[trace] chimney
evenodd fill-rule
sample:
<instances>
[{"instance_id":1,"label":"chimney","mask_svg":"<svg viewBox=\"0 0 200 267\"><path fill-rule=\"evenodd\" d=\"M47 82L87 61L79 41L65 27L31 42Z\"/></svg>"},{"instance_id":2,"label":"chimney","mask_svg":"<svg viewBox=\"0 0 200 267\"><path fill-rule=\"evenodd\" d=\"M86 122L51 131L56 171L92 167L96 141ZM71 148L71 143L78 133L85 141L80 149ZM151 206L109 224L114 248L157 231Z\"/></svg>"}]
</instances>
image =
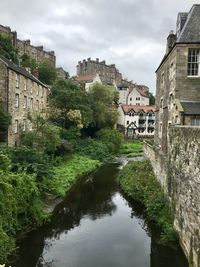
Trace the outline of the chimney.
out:
<instances>
[{"instance_id":1,"label":"chimney","mask_svg":"<svg viewBox=\"0 0 200 267\"><path fill-rule=\"evenodd\" d=\"M91 59L92 58L88 58L87 61L90 61Z\"/></svg>"},{"instance_id":2,"label":"chimney","mask_svg":"<svg viewBox=\"0 0 200 267\"><path fill-rule=\"evenodd\" d=\"M24 42L28 45L30 45L30 39L26 40Z\"/></svg>"},{"instance_id":3,"label":"chimney","mask_svg":"<svg viewBox=\"0 0 200 267\"><path fill-rule=\"evenodd\" d=\"M96 62L99 62L99 58L96 58Z\"/></svg>"},{"instance_id":4,"label":"chimney","mask_svg":"<svg viewBox=\"0 0 200 267\"><path fill-rule=\"evenodd\" d=\"M34 69L32 72L32 75L36 77L38 80L39 78L39 70L38 69Z\"/></svg>"},{"instance_id":5,"label":"chimney","mask_svg":"<svg viewBox=\"0 0 200 267\"><path fill-rule=\"evenodd\" d=\"M176 41L176 36L173 31L170 31L170 32L167 38L167 43L166 54L169 52L175 43Z\"/></svg>"}]
</instances>

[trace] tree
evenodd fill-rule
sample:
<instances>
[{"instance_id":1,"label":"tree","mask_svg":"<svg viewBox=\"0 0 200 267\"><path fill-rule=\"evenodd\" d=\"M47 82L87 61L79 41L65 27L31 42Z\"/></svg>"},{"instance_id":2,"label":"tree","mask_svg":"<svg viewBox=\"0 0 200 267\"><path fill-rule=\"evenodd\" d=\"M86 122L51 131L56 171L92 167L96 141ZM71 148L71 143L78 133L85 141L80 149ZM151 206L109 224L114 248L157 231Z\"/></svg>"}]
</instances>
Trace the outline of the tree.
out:
<instances>
[{"instance_id":1,"label":"tree","mask_svg":"<svg viewBox=\"0 0 200 267\"><path fill-rule=\"evenodd\" d=\"M9 126L11 122L11 117L8 113L4 112L3 107L2 109L2 104L0 101L0 141L5 141L6 137L6 133Z\"/></svg>"},{"instance_id":2,"label":"tree","mask_svg":"<svg viewBox=\"0 0 200 267\"><path fill-rule=\"evenodd\" d=\"M117 121L118 115L117 108L116 110L116 105L118 98L118 94L114 88L112 87L106 86L96 83L91 89L89 93L90 96L92 100L92 105L94 120L94 127L98 130L102 129L103 128L113 128Z\"/></svg>"},{"instance_id":3,"label":"tree","mask_svg":"<svg viewBox=\"0 0 200 267\"><path fill-rule=\"evenodd\" d=\"M25 68L27 67L31 69L31 71L32 71L38 67L38 65L35 59L30 58L27 54L25 54L20 57L21 65L21 66Z\"/></svg>"},{"instance_id":4,"label":"tree","mask_svg":"<svg viewBox=\"0 0 200 267\"><path fill-rule=\"evenodd\" d=\"M155 98L151 92L149 92L149 97L150 105L155 105Z\"/></svg>"},{"instance_id":5,"label":"tree","mask_svg":"<svg viewBox=\"0 0 200 267\"><path fill-rule=\"evenodd\" d=\"M12 43L10 38L8 37L6 37L0 34L0 55L1 55L8 59L13 61L14 63L18 64L18 53L17 49L15 49Z\"/></svg>"},{"instance_id":6,"label":"tree","mask_svg":"<svg viewBox=\"0 0 200 267\"><path fill-rule=\"evenodd\" d=\"M26 145L28 147L37 149L37 151L48 153L55 153L57 147L61 144L60 131L59 127L56 126L51 124L44 118L40 115L36 115L38 116L31 118L30 116L29 118L32 124L33 130L22 134L22 144Z\"/></svg>"},{"instance_id":7,"label":"tree","mask_svg":"<svg viewBox=\"0 0 200 267\"><path fill-rule=\"evenodd\" d=\"M57 77L56 69L55 68L50 61L46 59L47 60L45 60L41 63L38 65L39 76L39 80L46 84L51 85L54 83Z\"/></svg>"},{"instance_id":8,"label":"tree","mask_svg":"<svg viewBox=\"0 0 200 267\"><path fill-rule=\"evenodd\" d=\"M91 107L91 100L90 96L77 85L73 80L69 79L70 80L58 80L53 86L51 91L52 93L50 97L50 107L51 105L50 117L51 121L52 121L61 127L68 129L75 126L73 121L70 115L72 115L75 111L76 115L76 121L79 115L79 120L78 124L85 128L92 123L93 117L93 113Z\"/></svg>"}]
</instances>

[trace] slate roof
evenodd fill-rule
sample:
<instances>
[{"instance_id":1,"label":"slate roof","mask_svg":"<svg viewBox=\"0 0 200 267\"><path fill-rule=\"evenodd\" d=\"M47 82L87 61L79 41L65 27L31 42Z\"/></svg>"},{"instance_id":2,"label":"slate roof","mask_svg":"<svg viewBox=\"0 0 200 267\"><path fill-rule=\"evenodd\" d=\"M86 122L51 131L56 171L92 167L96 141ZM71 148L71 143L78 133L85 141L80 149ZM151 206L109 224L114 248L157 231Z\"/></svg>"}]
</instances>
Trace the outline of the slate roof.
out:
<instances>
[{"instance_id":1,"label":"slate roof","mask_svg":"<svg viewBox=\"0 0 200 267\"><path fill-rule=\"evenodd\" d=\"M20 67L19 66L15 64L11 61L2 56L0 56L0 61L4 63L8 68L14 71L19 74L20 74L37 83L47 88L47 85L44 84L34 76L30 73L24 68Z\"/></svg>"},{"instance_id":2,"label":"slate roof","mask_svg":"<svg viewBox=\"0 0 200 267\"><path fill-rule=\"evenodd\" d=\"M123 105L121 106L123 111L125 112L123 113L127 113L131 110L134 110L136 112L145 111L143 112L147 113L151 111L155 112L156 108L155 106L146 106L130 105Z\"/></svg>"},{"instance_id":3,"label":"slate roof","mask_svg":"<svg viewBox=\"0 0 200 267\"><path fill-rule=\"evenodd\" d=\"M185 116L186 115L200 115L200 101L181 101L181 104L183 108Z\"/></svg>"},{"instance_id":4,"label":"slate roof","mask_svg":"<svg viewBox=\"0 0 200 267\"><path fill-rule=\"evenodd\" d=\"M179 37L178 35L177 43L196 43L200 42L200 5L193 5L189 13L188 13L186 21L181 31ZM185 16L185 12L180 14L184 14Z\"/></svg>"}]
</instances>

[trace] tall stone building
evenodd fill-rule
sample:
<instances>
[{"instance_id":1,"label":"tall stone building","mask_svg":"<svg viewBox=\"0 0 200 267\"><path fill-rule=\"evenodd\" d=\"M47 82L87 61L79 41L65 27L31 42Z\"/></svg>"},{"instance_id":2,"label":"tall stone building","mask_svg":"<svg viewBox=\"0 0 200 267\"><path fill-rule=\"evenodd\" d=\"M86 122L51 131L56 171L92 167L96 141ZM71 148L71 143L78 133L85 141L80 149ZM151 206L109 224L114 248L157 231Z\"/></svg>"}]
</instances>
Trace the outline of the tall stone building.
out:
<instances>
[{"instance_id":1,"label":"tall stone building","mask_svg":"<svg viewBox=\"0 0 200 267\"><path fill-rule=\"evenodd\" d=\"M10 29L10 27L7 27L0 25L0 34L4 36L6 36L10 38L14 47L18 50L20 56L24 55L25 54L32 58L36 60L36 62L40 62L44 60L44 59L48 59L53 65L54 67L56 64L56 57L54 51L45 51L43 48L43 46L36 46L32 45L30 40L21 40L17 38L17 32Z\"/></svg>"},{"instance_id":2,"label":"tall stone building","mask_svg":"<svg viewBox=\"0 0 200 267\"><path fill-rule=\"evenodd\" d=\"M84 76L90 75L94 75L99 74L99 76L103 84L107 85L111 85L115 82L116 84L120 84L122 80L122 75L116 67L115 64L107 65L105 61L99 61L98 57L96 60L91 60L91 58L86 59L88 60L79 61L77 67L77 77L81 77L78 79L84 79Z\"/></svg>"},{"instance_id":3,"label":"tall stone building","mask_svg":"<svg viewBox=\"0 0 200 267\"><path fill-rule=\"evenodd\" d=\"M23 68L21 68L5 58L0 56L0 103L5 111L11 115L11 124L8 129L8 132L0 135L1 139L0 141L6 142L10 146L17 145L19 141L20 135L20 131L32 130L32 126L30 121L28 118L30 114L40 113L44 114L46 107L47 109L49 91L48 87L45 85L34 76L28 72Z\"/></svg>"},{"instance_id":4,"label":"tall stone building","mask_svg":"<svg viewBox=\"0 0 200 267\"><path fill-rule=\"evenodd\" d=\"M176 33L170 32L170 33L167 39L167 48L163 60L156 71L157 77L156 104L157 108L156 117L155 142L158 146L160 146L163 152L167 152L168 129L170 125L187 125L200 126L200 5L193 5L191 9L188 13L179 13L177 18Z\"/></svg>"}]
</instances>

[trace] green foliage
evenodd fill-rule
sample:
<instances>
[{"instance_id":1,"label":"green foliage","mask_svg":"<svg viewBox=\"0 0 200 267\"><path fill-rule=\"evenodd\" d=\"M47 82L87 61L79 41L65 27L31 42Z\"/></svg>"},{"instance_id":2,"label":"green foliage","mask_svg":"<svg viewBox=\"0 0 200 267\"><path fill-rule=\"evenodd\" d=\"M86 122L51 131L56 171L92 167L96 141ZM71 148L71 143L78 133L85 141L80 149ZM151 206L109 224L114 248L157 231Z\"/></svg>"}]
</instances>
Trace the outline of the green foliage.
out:
<instances>
[{"instance_id":1,"label":"green foliage","mask_svg":"<svg viewBox=\"0 0 200 267\"><path fill-rule=\"evenodd\" d=\"M119 150L122 144L123 138L122 134L118 131L114 129L103 129L97 132L97 138L104 144L108 147L110 153L112 154L116 154Z\"/></svg>"},{"instance_id":2,"label":"green foliage","mask_svg":"<svg viewBox=\"0 0 200 267\"><path fill-rule=\"evenodd\" d=\"M177 234L173 228L172 219L170 211L169 203L159 184L155 178L150 164L147 160L146 162L134 162L130 163L121 170L118 178L120 184L122 188L128 196L144 204L147 216L150 220L156 222L161 228L161 242L166 243L172 242L177 240Z\"/></svg>"},{"instance_id":3,"label":"green foliage","mask_svg":"<svg viewBox=\"0 0 200 267\"><path fill-rule=\"evenodd\" d=\"M3 151L0 151L0 171L8 171L10 169L11 165L11 161L9 157L7 156L9 155L4 154Z\"/></svg>"},{"instance_id":4,"label":"green foliage","mask_svg":"<svg viewBox=\"0 0 200 267\"><path fill-rule=\"evenodd\" d=\"M81 140L79 140L76 144L76 149L77 153L82 154L80 155L85 155L91 158L96 160L105 161L110 155L109 149L107 145L100 141L99 141L89 138Z\"/></svg>"},{"instance_id":5,"label":"green foliage","mask_svg":"<svg viewBox=\"0 0 200 267\"><path fill-rule=\"evenodd\" d=\"M123 155L124 154L128 157L133 157L142 156L143 154L143 143L139 141L127 141L129 142L125 142L122 144L119 152Z\"/></svg>"},{"instance_id":6,"label":"green foliage","mask_svg":"<svg viewBox=\"0 0 200 267\"><path fill-rule=\"evenodd\" d=\"M8 113L4 112L3 107L2 109L2 104L0 101L0 133L3 132L5 132L10 124L11 122L11 117Z\"/></svg>"},{"instance_id":7,"label":"green foliage","mask_svg":"<svg viewBox=\"0 0 200 267\"><path fill-rule=\"evenodd\" d=\"M91 89L89 93L90 96L92 100L92 105L94 120L94 124L97 130L99 130L103 128L113 128L116 123L117 122L118 114L116 107L117 100L118 98L118 94L114 88L106 86L96 83Z\"/></svg>"},{"instance_id":8,"label":"green foliage","mask_svg":"<svg viewBox=\"0 0 200 267\"><path fill-rule=\"evenodd\" d=\"M46 84L51 85L54 83L57 77L56 69L55 68L49 60L44 60L43 62L38 65L39 75L39 80Z\"/></svg>"},{"instance_id":9,"label":"green foliage","mask_svg":"<svg viewBox=\"0 0 200 267\"><path fill-rule=\"evenodd\" d=\"M52 154L56 152L57 147L61 144L60 131L59 127L56 126L47 122L42 116L38 115L36 117L32 118L30 118L32 123L33 130L31 131L26 132L22 134L22 144L23 144L28 147L33 148L41 152L47 153L48 154Z\"/></svg>"},{"instance_id":10,"label":"green foliage","mask_svg":"<svg viewBox=\"0 0 200 267\"><path fill-rule=\"evenodd\" d=\"M10 38L0 34L0 55L3 56L8 59L13 61L14 63L18 64L18 52L14 47L12 44L11 40Z\"/></svg>"},{"instance_id":11,"label":"green foliage","mask_svg":"<svg viewBox=\"0 0 200 267\"><path fill-rule=\"evenodd\" d=\"M22 147L18 147L11 149L10 154L11 159L12 163L12 168L10 169L14 172L22 171L27 173L30 174L35 174L37 182L42 181L44 177L48 177L48 178L52 177L53 173L52 172L52 165L51 161L47 156L47 155L35 149L32 149L27 147L21 146Z\"/></svg>"},{"instance_id":12,"label":"green foliage","mask_svg":"<svg viewBox=\"0 0 200 267\"><path fill-rule=\"evenodd\" d=\"M29 175L25 173L16 173L6 172L0 171L0 200L1 198L0 207L0 261L6 261L6 257L12 252L15 246L14 239L16 233L23 230L24 231L26 227L32 225L32 226L40 224L44 220L45 216L43 212L42 205L39 196L39 191L36 185L35 179L35 175Z\"/></svg>"},{"instance_id":13,"label":"green foliage","mask_svg":"<svg viewBox=\"0 0 200 267\"><path fill-rule=\"evenodd\" d=\"M89 157L76 155L72 158L66 162L65 161L59 166L54 168L54 170L55 174L53 179L46 179L43 184L50 192L58 195L63 197L69 190L78 178L82 176L95 170L99 165L99 161L90 159Z\"/></svg>"},{"instance_id":14,"label":"green foliage","mask_svg":"<svg viewBox=\"0 0 200 267\"><path fill-rule=\"evenodd\" d=\"M149 105L155 105L155 99L154 95L150 92L149 93Z\"/></svg>"},{"instance_id":15,"label":"green foliage","mask_svg":"<svg viewBox=\"0 0 200 267\"><path fill-rule=\"evenodd\" d=\"M30 58L27 54L25 54L20 57L21 65L21 66L26 68L26 67L31 69L31 71L32 71L38 67L38 65L35 59Z\"/></svg>"},{"instance_id":16,"label":"green foliage","mask_svg":"<svg viewBox=\"0 0 200 267\"><path fill-rule=\"evenodd\" d=\"M81 117L81 124L85 127L92 123L93 117L91 107L91 103L92 103L90 98L85 91L81 90L79 86L75 84L73 80L69 79L70 80L58 80L53 86L51 92L50 100L51 110L50 117L52 121L61 127L68 129L75 126L73 121L71 121L68 112L76 110L80 111Z\"/></svg>"}]
</instances>

